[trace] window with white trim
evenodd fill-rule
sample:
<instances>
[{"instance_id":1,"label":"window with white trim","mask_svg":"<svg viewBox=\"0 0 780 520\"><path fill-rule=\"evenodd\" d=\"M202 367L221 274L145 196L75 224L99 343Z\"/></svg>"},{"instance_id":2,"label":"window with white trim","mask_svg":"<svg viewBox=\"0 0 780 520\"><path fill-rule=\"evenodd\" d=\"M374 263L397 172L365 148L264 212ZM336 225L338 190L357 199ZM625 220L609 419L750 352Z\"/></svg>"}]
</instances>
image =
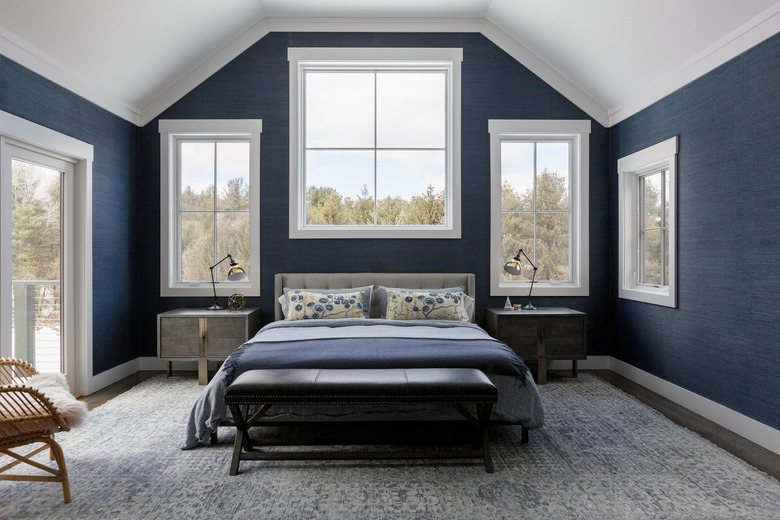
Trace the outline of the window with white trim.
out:
<instances>
[{"instance_id":1,"label":"window with white trim","mask_svg":"<svg viewBox=\"0 0 780 520\"><path fill-rule=\"evenodd\" d=\"M228 261L213 270L219 296L225 296L237 292L250 296L260 296L260 281L259 212L260 208L259 185L261 120L159 120L161 142L161 296L204 296L213 294L210 267L229 255L245 269L246 277L239 281L227 281Z\"/></svg>"},{"instance_id":2,"label":"window with white trim","mask_svg":"<svg viewBox=\"0 0 780 520\"><path fill-rule=\"evenodd\" d=\"M290 238L460 238L460 67L463 49L323 48L289 48L290 69Z\"/></svg>"},{"instance_id":3,"label":"window with white trim","mask_svg":"<svg viewBox=\"0 0 780 520\"><path fill-rule=\"evenodd\" d=\"M667 140L618 160L619 192L619 297L663 306L676 307L676 172L677 137Z\"/></svg>"},{"instance_id":4,"label":"window with white trim","mask_svg":"<svg viewBox=\"0 0 780 520\"><path fill-rule=\"evenodd\" d=\"M538 269L532 294L542 296L588 296L588 193L590 120L489 120L491 152L491 296L527 296L534 270L529 262L518 276L507 273L502 267L522 249Z\"/></svg>"}]
</instances>

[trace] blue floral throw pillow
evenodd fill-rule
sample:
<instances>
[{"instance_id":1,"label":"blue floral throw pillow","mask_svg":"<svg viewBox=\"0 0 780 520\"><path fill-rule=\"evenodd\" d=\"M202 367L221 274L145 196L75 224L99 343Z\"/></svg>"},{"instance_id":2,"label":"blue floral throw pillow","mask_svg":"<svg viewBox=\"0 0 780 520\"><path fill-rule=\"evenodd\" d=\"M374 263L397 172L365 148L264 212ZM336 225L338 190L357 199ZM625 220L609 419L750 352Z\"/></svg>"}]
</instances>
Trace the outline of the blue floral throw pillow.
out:
<instances>
[{"instance_id":1,"label":"blue floral throw pillow","mask_svg":"<svg viewBox=\"0 0 780 520\"><path fill-rule=\"evenodd\" d=\"M284 287L283 294L278 298L284 318L287 319L289 304L288 295L292 292L299 290L320 294L331 294L350 293L362 291L363 295L362 303L364 316L366 318L370 318L370 311L373 286L369 286L357 287L345 289L319 289L309 288L293 289Z\"/></svg>"},{"instance_id":2,"label":"blue floral throw pillow","mask_svg":"<svg viewBox=\"0 0 780 520\"><path fill-rule=\"evenodd\" d=\"M288 294L288 310L286 319L291 321L307 319L330 319L353 318L365 318L363 306L364 291L359 291L328 294L303 290L290 290Z\"/></svg>"},{"instance_id":3,"label":"blue floral throw pillow","mask_svg":"<svg viewBox=\"0 0 780 520\"><path fill-rule=\"evenodd\" d=\"M443 290L432 291L422 289L418 291L387 289L387 307L386 318L390 320L450 320L461 321L463 313L463 293Z\"/></svg>"}]
</instances>

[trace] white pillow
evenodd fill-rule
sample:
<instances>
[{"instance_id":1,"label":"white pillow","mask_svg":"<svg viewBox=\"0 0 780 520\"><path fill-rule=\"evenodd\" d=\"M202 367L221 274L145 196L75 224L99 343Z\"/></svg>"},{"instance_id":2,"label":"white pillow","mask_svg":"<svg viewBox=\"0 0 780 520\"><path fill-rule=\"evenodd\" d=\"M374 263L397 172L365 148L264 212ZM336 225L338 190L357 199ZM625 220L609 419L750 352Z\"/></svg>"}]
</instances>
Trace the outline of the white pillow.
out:
<instances>
[{"instance_id":1,"label":"white pillow","mask_svg":"<svg viewBox=\"0 0 780 520\"><path fill-rule=\"evenodd\" d=\"M462 321L469 322L473 322L474 315L475 311L475 299L469 296L464 293L463 297L462 314Z\"/></svg>"}]
</instances>

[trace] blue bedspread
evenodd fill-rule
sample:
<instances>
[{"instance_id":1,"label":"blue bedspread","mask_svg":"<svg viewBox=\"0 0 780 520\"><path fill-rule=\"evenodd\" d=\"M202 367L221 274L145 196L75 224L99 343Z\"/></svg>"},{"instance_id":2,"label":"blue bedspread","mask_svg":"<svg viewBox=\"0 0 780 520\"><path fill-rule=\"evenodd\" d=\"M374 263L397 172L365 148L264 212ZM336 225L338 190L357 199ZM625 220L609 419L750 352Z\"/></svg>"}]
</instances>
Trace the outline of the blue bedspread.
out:
<instances>
[{"instance_id":1,"label":"blue bedspread","mask_svg":"<svg viewBox=\"0 0 780 520\"><path fill-rule=\"evenodd\" d=\"M471 323L447 321L393 321L373 319L342 319L331 320L277 321L266 326L252 339L237 349L225 362L198 399L190 415L183 449L193 448L200 442L206 442L219 421L230 414L224 404L224 392L231 382L244 371L261 368L429 368L434 367L479 368L499 386L499 401L494 411L498 418L523 424L532 429L543 424L543 413L538 392L527 368L510 348L486 334L482 329Z\"/></svg>"}]
</instances>

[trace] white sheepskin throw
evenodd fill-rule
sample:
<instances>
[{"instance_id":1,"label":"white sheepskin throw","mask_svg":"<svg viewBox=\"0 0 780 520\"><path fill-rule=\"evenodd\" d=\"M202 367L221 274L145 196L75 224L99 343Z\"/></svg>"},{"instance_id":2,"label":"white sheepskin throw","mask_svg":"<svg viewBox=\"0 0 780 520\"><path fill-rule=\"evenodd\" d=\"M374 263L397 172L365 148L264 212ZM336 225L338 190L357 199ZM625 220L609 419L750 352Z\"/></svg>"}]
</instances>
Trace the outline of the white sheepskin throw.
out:
<instances>
[{"instance_id":1,"label":"white sheepskin throw","mask_svg":"<svg viewBox=\"0 0 780 520\"><path fill-rule=\"evenodd\" d=\"M53 403L69 425L72 427L76 427L80 425L85 421L88 411L87 403L78 400L71 394L65 376L60 373L42 373L31 376L25 385L36 389L45 395Z\"/></svg>"}]
</instances>

